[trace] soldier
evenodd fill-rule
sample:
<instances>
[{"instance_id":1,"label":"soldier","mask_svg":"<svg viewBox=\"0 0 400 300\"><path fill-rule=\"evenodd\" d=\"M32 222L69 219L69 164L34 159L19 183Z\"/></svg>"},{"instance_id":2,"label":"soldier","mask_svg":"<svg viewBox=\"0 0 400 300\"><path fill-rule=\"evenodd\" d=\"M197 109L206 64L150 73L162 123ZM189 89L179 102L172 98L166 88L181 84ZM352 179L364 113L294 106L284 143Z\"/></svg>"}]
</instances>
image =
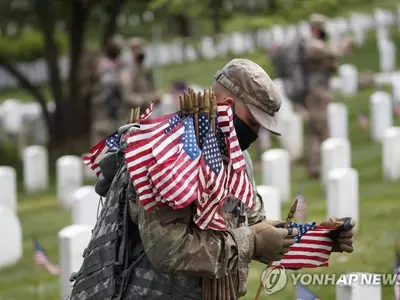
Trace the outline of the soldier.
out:
<instances>
[{"instance_id":1,"label":"soldier","mask_svg":"<svg viewBox=\"0 0 400 300\"><path fill-rule=\"evenodd\" d=\"M129 112L131 108L141 107L141 111L144 111L152 101L158 102L161 96L156 92L154 82L153 74L151 70L146 70L144 66L145 54L144 50L145 42L142 38L132 38L129 43L132 63L129 68L125 68L124 75L124 83L123 87L124 99L124 104L122 114L124 117Z\"/></svg>"},{"instance_id":2,"label":"soldier","mask_svg":"<svg viewBox=\"0 0 400 300\"><path fill-rule=\"evenodd\" d=\"M312 14L309 20L311 28L312 38L304 43L303 59L305 67L305 71L307 90L304 101L304 105L308 112L309 123L308 150L308 171L310 176L314 178L319 178L320 174L320 150L321 144L325 139L329 138L329 132L327 110L328 105L331 101L333 96L329 83L332 75L337 69L339 64L339 59L343 56L348 54L351 47L351 40L347 39L333 49L329 49L325 41L327 37L325 29L326 17L318 14Z\"/></svg>"},{"instance_id":3,"label":"soldier","mask_svg":"<svg viewBox=\"0 0 400 300\"><path fill-rule=\"evenodd\" d=\"M92 103L92 111L93 115L92 122L92 132L91 137L94 144L105 138L117 128L122 125L118 116L118 111L120 108L122 103L122 99L120 79L120 73L121 71L119 61L121 50L121 46L113 40L106 45L102 55L99 58L97 62L97 67L98 81L94 89L95 89Z\"/></svg>"},{"instance_id":4,"label":"soldier","mask_svg":"<svg viewBox=\"0 0 400 300\"><path fill-rule=\"evenodd\" d=\"M104 176L95 186L99 194L107 197L99 219L94 229L90 243L84 254L84 261L80 271L72 276L75 283L70 300L86 299L97 300L104 299L146 299L237 299L246 293L248 271L252 260L267 262L280 260L294 242L298 230L279 228L280 221L266 221L261 197L257 196L255 209L246 209L237 198L223 205L223 215L230 227L228 231L201 230L193 224L194 211L192 206L177 210L167 207L158 207L154 213L148 213L140 206L125 166L118 157L118 152L107 156L100 164ZM281 105L281 101L273 83L264 70L252 61L241 59L234 59L216 74L214 83L212 87L217 97L217 102L234 101L234 124L240 145L245 157L248 175L254 184L253 167L247 149L257 138L260 126L279 136L275 115ZM340 236L335 241L333 252L353 252L352 241L354 222L350 226L347 230L340 231ZM323 225L343 224L343 220L329 218ZM135 130L134 126L127 126L120 129L120 134L129 130ZM121 144L123 150L124 144L122 139Z\"/></svg>"}]
</instances>

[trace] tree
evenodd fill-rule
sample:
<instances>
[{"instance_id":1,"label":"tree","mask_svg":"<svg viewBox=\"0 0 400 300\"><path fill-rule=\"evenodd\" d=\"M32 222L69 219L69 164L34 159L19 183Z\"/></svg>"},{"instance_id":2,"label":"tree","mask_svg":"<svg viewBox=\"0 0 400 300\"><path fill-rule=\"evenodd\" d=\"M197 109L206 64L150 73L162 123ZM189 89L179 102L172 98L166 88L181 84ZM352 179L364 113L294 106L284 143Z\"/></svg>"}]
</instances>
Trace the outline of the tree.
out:
<instances>
[{"instance_id":1,"label":"tree","mask_svg":"<svg viewBox=\"0 0 400 300\"><path fill-rule=\"evenodd\" d=\"M0 55L0 66L7 71L18 80L22 88L29 92L41 106L50 137L50 148L68 145L73 146L73 141L87 138L90 126L89 110L90 106L89 96L84 97L79 75L82 62L85 52L85 36L88 24L92 21L92 11L101 11L106 18L98 23L97 27L102 27L99 44L104 44L117 30L116 19L127 0L24 0L14 0L12 1L2 1L0 5L1 19L0 28L9 22L17 22L21 27L28 24L41 32L44 44L44 57L46 61L49 78L49 84L56 108L54 116L50 114L46 106L46 99L39 87L28 80L15 66L15 62L5 55ZM68 39L69 76L66 81L62 82L59 66L60 53L57 41L57 25L60 21L65 22Z\"/></svg>"}]
</instances>

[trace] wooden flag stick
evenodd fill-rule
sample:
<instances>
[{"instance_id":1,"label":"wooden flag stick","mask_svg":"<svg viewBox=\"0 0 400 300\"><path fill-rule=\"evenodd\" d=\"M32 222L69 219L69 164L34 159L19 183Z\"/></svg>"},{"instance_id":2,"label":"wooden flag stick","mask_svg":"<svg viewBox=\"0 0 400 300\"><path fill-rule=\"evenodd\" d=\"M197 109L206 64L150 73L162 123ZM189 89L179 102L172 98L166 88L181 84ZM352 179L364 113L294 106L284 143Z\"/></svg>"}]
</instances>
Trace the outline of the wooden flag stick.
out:
<instances>
[{"instance_id":1,"label":"wooden flag stick","mask_svg":"<svg viewBox=\"0 0 400 300\"><path fill-rule=\"evenodd\" d=\"M196 139L198 146L200 146L199 139L199 134L200 136L199 129L199 99L198 95L195 94L193 90L192 91L192 97L193 105L194 119L195 131Z\"/></svg>"},{"instance_id":2,"label":"wooden flag stick","mask_svg":"<svg viewBox=\"0 0 400 300\"><path fill-rule=\"evenodd\" d=\"M296 211L298 200L299 199L296 199L291 207L286 219L284 226L284 228L288 228L289 223L290 223L293 218ZM260 284L256 295L255 300L258 300L260 296L262 291L263 285L262 281L260 281ZM266 270L272 266L273 262L269 262L267 268L264 270Z\"/></svg>"},{"instance_id":3,"label":"wooden flag stick","mask_svg":"<svg viewBox=\"0 0 400 300\"><path fill-rule=\"evenodd\" d=\"M127 124L133 123L134 116L135 112L135 109L132 108L129 113L128 116Z\"/></svg>"},{"instance_id":4,"label":"wooden flag stick","mask_svg":"<svg viewBox=\"0 0 400 300\"><path fill-rule=\"evenodd\" d=\"M209 114L210 122L210 126L213 134L215 134L215 114L214 99L211 94L209 99L210 101L210 116Z\"/></svg>"},{"instance_id":5,"label":"wooden flag stick","mask_svg":"<svg viewBox=\"0 0 400 300\"><path fill-rule=\"evenodd\" d=\"M179 95L180 107L181 115L183 116L185 112L184 104L184 100L183 95Z\"/></svg>"},{"instance_id":6,"label":"wooden flag stick","mask_svg":"<svg viewBox=\"0 0 400 300\"><path fill-rule=\"evenodd\" d=\"M197 97L198 97L199 107L199 112L203 113L205 112L204 109L204 95L201 94L201 92L198 92Z\"/></svg>"}]
</instances>

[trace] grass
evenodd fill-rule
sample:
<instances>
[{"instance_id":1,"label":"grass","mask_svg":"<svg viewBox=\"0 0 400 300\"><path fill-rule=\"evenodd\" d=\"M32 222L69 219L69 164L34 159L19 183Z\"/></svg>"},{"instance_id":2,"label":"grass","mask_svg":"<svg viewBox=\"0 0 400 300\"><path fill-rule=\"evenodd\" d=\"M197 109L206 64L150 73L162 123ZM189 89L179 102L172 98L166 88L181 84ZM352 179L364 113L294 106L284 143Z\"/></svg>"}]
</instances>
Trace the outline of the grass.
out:
<instances>
[{"instance_id":1,"label":"grass","mask_svg":"<svg viewBox=\"0 0 400 300\"><path fill-rule=\"evenodd\" d=\"M368 99L373 90L366 90L353 97L344 99L337 95L335 101L345 102L348 107L350 122L349 126L352 149L352 166L358 170L360 178L360 224L355 243L356 251L350 255L332 255L329 268L320 269L315 272L344 273L357 271L383 273L393 272L394 251L393 246L394 240L399 239L400 219L400 184L383 182L381 171L381 145L370 141L369 133L358 128L356 118L358 111L368 112ZM32 237L36 236L53 261L57 262L59 258L58 231L71 223L71 213L60 208L55 198L54 181L53 177L52 188L44 194L26 195L22 190L19 181L18 212L23 232L23 258L14 266L0 270L0 300L12 300L35 299L46 300L59 299L59 279L48 274L40 268L36 268L33 263L33 252ZM304 164L299 164L292 169L293 198L298 186L302 185L308 205L309 220L322 221L325 217L326 208L324 191L320 183L308 179ZM168 67L163 70L163 85L166 86L171 80L184 78L198 84L206 86L211 83L214 72L226 63L228 59L215 60ZM349 58L348 62L354 63L360 70L376 69L377 64L377 55L375 43L372 39L363 49L356 49L354 58ZM248 293L243 299L253 299L259 284L259 277L264 266L254 262L249 276ZM335 299L335 287L311 286L311 290L322 299ZM292 299L293 287L288 285L284 290L272 296L262 296L262 299ZM261 52L243 56L252 59L271 70L267 59ZM382 299L393 299L393 287L383 287ZM282 208L283 216L287 213L289 203ZM400 38L398 34L396 38L397 47L400 47ZM400 127L400 120L396 120L396 125ZM259 171L255 176L260 181ZM7 241L2 240L3 247Z\"/></svg>"}]
</instances>

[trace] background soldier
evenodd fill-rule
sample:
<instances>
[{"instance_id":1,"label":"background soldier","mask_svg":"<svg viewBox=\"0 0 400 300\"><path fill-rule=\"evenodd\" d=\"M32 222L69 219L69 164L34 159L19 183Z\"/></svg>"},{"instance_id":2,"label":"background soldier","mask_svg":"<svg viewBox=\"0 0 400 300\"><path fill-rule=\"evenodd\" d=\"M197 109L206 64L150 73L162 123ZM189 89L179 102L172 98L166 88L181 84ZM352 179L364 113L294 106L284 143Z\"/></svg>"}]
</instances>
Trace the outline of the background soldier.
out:
<instances>
[{"instance_id":1,"label":"background soldier","mask_svg":"<svg viewBox=\"0 0 400 300\"><path fill-rule=\"evenodd\" d=\"M329 137L328 117L327 110L328 104L332 101L333 95L329 82L332 75L337 69L339 65L339 58L350 53L351 45L351 39L346 39L339 45L330 50L325 42L327 37L325 26L327 19L324 15L312 14L309 20L311 28L312 36L310 40L305 41L303 59L306 70L306 74L307 92L304 101L305 106L308 112L309 121L308 152L308 169L310 177L317 178L320 176L320 151L321 143Z\"/></svg>"},{"instance_id":2,"label":"background soldier","mask_svg":"<svg viewBox=\"0 0 400 300\"><path fill-rule=\"evenodd\" d=\"M106 46L103 53L98 60L97 69L98 79L92 103L92 132L91 136L93 140L92 144L95 144L105 138L122 125L121 121L119 119L118 112L122 103L122 99L120 79L120 73L121 71L119 58L121 54L121 45L115 41L111 41Z\"/></svg>"},{"instance_id":3,"label":"background soldier","mask_svg":"<svg viewBox=\"0 0 400 300\"><path fill-rule=\"evenodd\" d=\"M132 63L129 67L124 69L123 82L124 80L123 89L123 99L124 103L122 111L122 116L126 116L130 109L140 107L142 112L145 111L153 100L158 103L161 96L160 94L156 92L154 83L153 72L150 70L145 69L144 65L145 55L144 47L146 42L141 38L133 38L129 41L129 45Z\"/></svg>"}]
</instances>

